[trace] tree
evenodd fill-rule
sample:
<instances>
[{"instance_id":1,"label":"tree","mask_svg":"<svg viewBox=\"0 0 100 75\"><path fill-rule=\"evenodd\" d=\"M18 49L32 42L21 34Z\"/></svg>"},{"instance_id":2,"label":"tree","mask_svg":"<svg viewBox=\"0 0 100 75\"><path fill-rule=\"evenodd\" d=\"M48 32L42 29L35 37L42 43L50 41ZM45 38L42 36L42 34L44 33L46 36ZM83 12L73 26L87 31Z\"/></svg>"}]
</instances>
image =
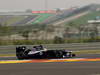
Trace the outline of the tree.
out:
<instances>
[{"instance_id":1,"label":"tree","mask_svg":"<svg viewBox=\"0 0 100 75\"><path fill-rule=\"evenodd\" d=\"M26 12L28 13L32 13L32 9L27 9Z\"/></svg>"},{"instance_id":2,"label":"tree","mask_svg":"<svg viewBox=\"0 0 100 75\"><path fill-rule=\"evenodd\" d=\"M55 44L59 44L64 43L64 39L60 37L56 36L55 35L54 42Z\"/></svg>"},{"instance_id":3,"label":"tree","mask_svg":"<svg viewBox=\"0 0 100 75\"><path fill-rule=\"evenodd\" d=\"M44 33L45 31L44 36L45 41L46 40L50 38L51 38L52 34L55 30L53 29L55 29L54 26L50 25L46 26L45 25Z\"/></svg>"},{"instance_id":4,"label":"tree","mask_svg":"<svg viewBox=\"0 0 100 75\"><path fill-rule=\"evenodd\" d=\"M70 37L70 31L71 31L69 26L67 26L64 31L63 36L65 38L69 39Z\"/></svg>"},{"instance_id":5,"label":"tree","mask_svg":"<svg viewBox=\"0 0 100 75\"><path fill-rule=\"evenodd\" d=\"M22 36L26 38L26 40L28 40L30 31L28 30L26 30L22 32Z\"/></svg>"},{"instance_id":6,"label":"tree","mask_svg":"<svg viewBox=\"0 0 100 75\"><path fill-rule=\"evenodd\" d=\"M12 27L10 26L1 26L0 24L0 35L2 36L6 35L10 35L11 33Z\"/></svg>"}]
</instances>

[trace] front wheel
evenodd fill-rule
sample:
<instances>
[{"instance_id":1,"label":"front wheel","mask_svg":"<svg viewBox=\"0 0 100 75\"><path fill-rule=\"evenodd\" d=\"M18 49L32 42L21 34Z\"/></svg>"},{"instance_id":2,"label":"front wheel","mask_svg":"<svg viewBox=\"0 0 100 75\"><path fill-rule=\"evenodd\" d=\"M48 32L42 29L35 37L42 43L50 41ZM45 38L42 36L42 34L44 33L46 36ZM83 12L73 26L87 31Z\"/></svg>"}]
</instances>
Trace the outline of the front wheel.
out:
<instances>
[{"instance_id":1,"label":"front wheel","mask_svg":"<svg viewBox=\"0 0 100 75\"><path fill-rule=\"evenodd\" d=\"M76 55L77 54L72 54L72 57L75 57Z\"/></svg>"},{"instance_id":2,"label":"front wheel","mask_svg":"<svg viewBox=\"0 0 100 75\"><path fill-rule=\"evenodd\" d=\"M67 58L75 57L77 55L70 53L72 52L68 52L62 57Z\"/></svg>"}]
</instances>

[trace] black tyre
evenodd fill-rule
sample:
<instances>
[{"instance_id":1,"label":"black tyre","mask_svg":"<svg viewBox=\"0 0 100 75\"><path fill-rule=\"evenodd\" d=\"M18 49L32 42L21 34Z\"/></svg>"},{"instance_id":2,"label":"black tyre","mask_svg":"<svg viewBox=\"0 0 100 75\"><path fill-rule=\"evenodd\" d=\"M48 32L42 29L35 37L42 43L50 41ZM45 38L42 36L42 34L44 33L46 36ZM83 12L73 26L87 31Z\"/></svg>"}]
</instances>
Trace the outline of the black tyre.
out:
<instances>
[{"instance_id":1,"label":"black tyre","mask_svg":"<svg viewBox=\"0 0 100 75\"><path fill-rule=\"evenodd\" d=\"M23 60L24 58L23 52L19 52L21 53L16 53L16 55L19 60Z\"/></svg>"},{"instance_id":2,"label":"black tyre","mask_svg":"<svg viewBox=\"0 0 100 75\"><path fill-rule=\"evenodd\" d=\"M75 57L76 55L77 54L72 54L72 57Z\"/></svg>"},{"instance_id":3,"label":"black tyre","mask_svg":"<svg viewBox=\"0 0 100 75\"><path fill-rule=\"evenodd\" d=\"M21 46L17 47L16 48L16 55L19 60L20 60L24 59L25 55L24 52L26 49L26 47L24 46L19 47Z\"/></svg>"}]
</instances>

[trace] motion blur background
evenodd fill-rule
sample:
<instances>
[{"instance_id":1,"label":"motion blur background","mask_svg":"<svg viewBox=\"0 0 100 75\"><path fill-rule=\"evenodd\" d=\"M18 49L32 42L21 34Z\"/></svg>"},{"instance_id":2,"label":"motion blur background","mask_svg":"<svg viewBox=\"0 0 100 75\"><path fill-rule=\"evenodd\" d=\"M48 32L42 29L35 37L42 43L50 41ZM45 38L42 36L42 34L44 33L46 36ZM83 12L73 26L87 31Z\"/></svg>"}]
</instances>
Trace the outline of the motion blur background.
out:
<instances>
[{"instance_id":1,"label":"motion blur background","mask_svg":"<svg viewBox=\"0 0 100 75\"><path fill-rule=\"evenodd\" d=\"M76 43L95 42L100 42L100 7L99 0L59 0L41 0L43 1L37 0L25 0L27 1L21 0L9 0L11 1L0 0L0 45L20 45L27 44L25 45L42 44L51 44L72 43Z\"/></svg>"}]
</instances>

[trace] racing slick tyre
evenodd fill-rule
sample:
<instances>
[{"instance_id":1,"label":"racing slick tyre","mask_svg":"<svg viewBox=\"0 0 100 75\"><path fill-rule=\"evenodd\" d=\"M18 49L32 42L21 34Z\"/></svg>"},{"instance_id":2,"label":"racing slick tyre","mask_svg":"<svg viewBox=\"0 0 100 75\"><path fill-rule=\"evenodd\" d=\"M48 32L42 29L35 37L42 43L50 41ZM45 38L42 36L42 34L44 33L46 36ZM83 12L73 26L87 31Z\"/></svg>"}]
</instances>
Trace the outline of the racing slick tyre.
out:
<instances>
[{"instance_id":1,"label":"racing slick tyre","mask_svg":"<svg viewBox=\"0 0 100 75\"><path fill-rule=\"evenodd\" d=\"M63 52L61 51L56 51L55 56L56 54L56 58L63 58Z\"/></svg>"},{"instance_id":2,"label":"racing slick tyre","mask_svg":"<svg viewBox=\"0 0 100 75\"><path fill-rule=\"evenodd\" d=\"M25 55L24 54L25 49L26 51L26 47L24 46L20 47L16 47L16 55L19 60L25 59L24 58Z\"/></svg>"},{"instance_id":3,"label":"racing slick tyre","mask_svg":"<svg viewBox=\"0 0 100 75\"><path fill-rule=\"evenodd\" d=\"M77 54L72 54L72 57L75 57L76 55Z\"/></svg>"},{"instance_id":4,"label":"racing slick tyre","mask_svg":"<svg viewBox=\"0 0 100 75\"><path fill-rule=\"evenodd\" d=\"M23 52L19 52L21 53L16 53L16 55L19 60L23 60L24 58Z\"/></svg>"}]
</instances>

